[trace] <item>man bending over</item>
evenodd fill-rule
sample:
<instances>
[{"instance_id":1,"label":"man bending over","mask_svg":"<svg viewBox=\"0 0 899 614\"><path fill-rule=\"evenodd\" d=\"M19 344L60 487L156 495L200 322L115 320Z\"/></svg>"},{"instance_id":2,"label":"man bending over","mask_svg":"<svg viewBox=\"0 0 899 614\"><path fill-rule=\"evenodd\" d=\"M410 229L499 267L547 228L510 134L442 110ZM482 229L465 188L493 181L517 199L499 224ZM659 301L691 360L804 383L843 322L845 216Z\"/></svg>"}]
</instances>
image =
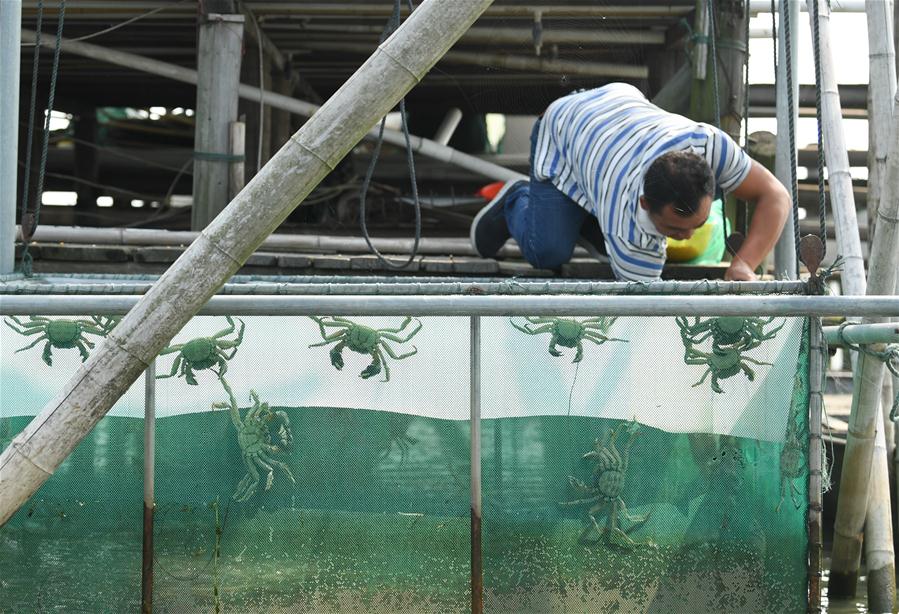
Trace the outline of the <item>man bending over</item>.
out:
<instances>
[{"instance_id":1,"label":"man bending over","mask_svg":"<svg viewBox=\"0 0 899 614\"><path fill-rule=\"evenodd\" d=\"M660 277L666 257L666 238L687 239L708 219L716 188L756 204L748 235L725 274L727 280L756 280L754 271L778 240L790 207L790 195L769 171L746 155L738 145L721 130L660 109L648 101L639 90L627 84L615 83L596 89L576 93L554 101L535 125L531 137L530 181L508 181L474 219L471 229L472 244L482 257L493 258L509 237L514 237L527 261L537 268L556 269L569 260L582 233L589 243L609 257L616 278L623 280L652 280Z\"/></svg>"}]
</instances>

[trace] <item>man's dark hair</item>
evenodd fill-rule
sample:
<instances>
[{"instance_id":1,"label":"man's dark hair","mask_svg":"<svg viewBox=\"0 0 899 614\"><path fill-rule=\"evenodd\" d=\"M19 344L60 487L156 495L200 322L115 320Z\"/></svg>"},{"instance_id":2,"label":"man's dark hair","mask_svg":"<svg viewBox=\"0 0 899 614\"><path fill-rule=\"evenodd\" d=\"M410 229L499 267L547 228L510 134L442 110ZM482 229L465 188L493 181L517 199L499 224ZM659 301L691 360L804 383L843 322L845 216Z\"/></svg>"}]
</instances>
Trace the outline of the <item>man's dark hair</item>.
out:
<instances>
[{"instance_id":1,"label":"man's dark hair","mask_svg":"<svg viewBox=\"0 0 899 614\"><path fill-rule=\"evenodd\" d=\"M675 212L684 217L689 217L697 211L701 199L705 196L713 196L715 189L715 183L710 167L704 158L691 152L679 151L664 154L653 161L645 175L643 194L651 212L658 214L669 204L673 205Z\"/></svg>"}]
</instances>

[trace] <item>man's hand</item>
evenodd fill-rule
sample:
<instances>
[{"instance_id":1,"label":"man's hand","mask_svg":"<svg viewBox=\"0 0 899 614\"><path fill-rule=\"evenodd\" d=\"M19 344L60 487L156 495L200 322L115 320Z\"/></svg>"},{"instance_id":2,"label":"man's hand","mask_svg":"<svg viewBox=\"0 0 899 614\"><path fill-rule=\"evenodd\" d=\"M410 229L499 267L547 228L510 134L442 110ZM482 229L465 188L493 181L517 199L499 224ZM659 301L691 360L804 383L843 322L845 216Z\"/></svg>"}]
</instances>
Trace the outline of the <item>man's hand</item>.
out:
<instances>
[{"instance_id":1,"label":"man's hand","mask_svg":"<svg viewBox=\"0 0 899 614\"><path fill-rule=\"evenodd\" d=\"M724 277L725 281L757 281L758 277L753 270L747 263L737 256L735 256L730 266L726 271Z\"/></svg>"},{"instance_id":2,"label":"man's hand","mask_svg":"<svg viewBox=\"0 0 899 614\"><path fill-rule=\"evenodd\" d=\"M777 242L791 207L791 198L787 191L773 175L757 162L753 162L749 175L733 192L736 197L747 201L754 202L755 206L749 231L743 244L739 250L739 258L745 266L736 265L737 256L724 278L737 280L748 279L757 279L751 271L761 263ZM752 274L752 277L738 277L736 276Z\"/></svg>"}]
</instances>

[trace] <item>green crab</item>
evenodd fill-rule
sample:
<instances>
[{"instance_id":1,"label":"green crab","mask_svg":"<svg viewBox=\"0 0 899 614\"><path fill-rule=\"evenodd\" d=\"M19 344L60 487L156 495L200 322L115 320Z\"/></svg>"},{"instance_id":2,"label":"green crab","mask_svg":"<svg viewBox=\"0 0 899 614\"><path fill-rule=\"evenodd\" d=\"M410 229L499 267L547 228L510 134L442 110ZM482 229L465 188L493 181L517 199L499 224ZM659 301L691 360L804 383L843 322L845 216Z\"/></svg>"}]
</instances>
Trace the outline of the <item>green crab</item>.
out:
<instances>
[{"instance_id":1,"label":"green crab","mask_svg":"<svg viewBox=\"0 0 899 614\"><path fill-rule=\"evenodd\" d=\"M676 321L680 330L685 349L684 361L688 365L706 366L707 370L702 377L693 387L699 386L711 375L711 388L716 393L723 393L719 380L730 378L742 371L750 381L754 381L755 373L748 363L758 365L771 366L771 363L763 362L744 356L743 353L758 347L765 341L773 339L784 324L766 332L763 327L773 322L773 318L728 317L714 318L703 321L697 317L691 325L686 317L677 317ZM711 352L704 352L693 347L711 338Z\"/></svg>"},{"instance_id":2,"label":"green crab","mask_svg":"<svg viewBox=\"0 0 899 614\"><path fill-rule=\"evenodd\" d=\"M572 362L577 363L582 360L584 351L583 341L588 341L600 345L608 341L618 341L627 342L627 340L607 336L608 331L617 318L613 317L596 317L579 320L571 318L528 316L524 325L519 325L510 317L510 322L514 328L530 335L536 335L549 332L551 336L548 349L550 354L556 357L563 355L556 347L576 348L575 356Z\"/></svg>"},{"instance_id":3,"label":"green crab","mask_svg":"<svg viewBox=\"0 0 899 614\"><path fill-rule=\"evenodd\" d=\"M267 472L264 490L269 491L274 481L274 468L278 468L295 484L295 479L289 467L284 463L275 459L271 455L283 452L293 442L290 421L286 413L281 410L273 411L268 404L261 402L256 392L251 390L250 395L253 405L242 419L232 390L224 378L219 378L229 397L229 403L216 403L211 406L215 409L228 409L233 423L237 432L238 442L247 472L236 488L233 499L238 502L245 502L257 492L260 480L259 467Z\"/></svg>"},{"instance_id":4,"label":"green crab","mask_svg":"<svg viewBox=\"0 0 899 614\"><path fill-rule=\"evenodd\" d=\"M81 356L83 363L89 357L88 348L92 349L96 346L84 335L90 334L102 337L106 337L119 321L119 317L90 316L90 319L52 319L42 316L29 316L28 321L23 321L13 315L4 321L8 326L18 333L25 336L40 335L35 341L17 350L16 353L30 349L42 341L46 341L42 356L43 360L48 366L52 366L52 349L68 349L77 348Z\"/></svg>"},{"instance_id":5,"label":"green crab","mask_svg":"<svg viewBox=\"0 0 899 614\"><path fill-rule=\"evenodd\" d=\"M639 424L635 419L621 424L615 429L610 429L603 441L595 440L595 450L585 453L582 457L596 462L591 483L587 484L570 475L569 482L574 489L587 496L582 499L560 503L564 506L591 505L587 512L588 521L579 537L581 543L594 544L599 540L588 540L587 536L594 530L601 537L606 537L611 544L626 548L634 547L639 544L630 538L629 534L648 520L649 514L641 516L630 515L621 496L628 465L629 451L640 428ZM622 432L628 435L623 451L619 452L616 441ZM605 528L599 525L596 516L607 509L607 519ZM621 519L627 520L632 525L624 531L618 526Z\"/></svg>"},{"instance_id":6,"label":"green crab","mask_svg":"<svg viewBox=\"0 0 899 614\"><path fill-rule=\"evenodd\" d=\"M382 381L387 382L390 378L390 371L382 350L395 360L407 358L417 353L417 349L414 345L409 353L397 354L385 341L405 343L412 339L422 328L422 322L408 315L398 328L376 329L355 323L348 319L336 316L328 317L309 316L318 324L324 341L308 345L309 349L337 342L330 351L331 364L340 371L344 365L342 351L346 348L357 353L371 355L372 361L360 374L361 378L366 379L377 375L383 369L385 377ZM417 325L403 337L401 334L414 319ZM327 327L338 328L335 332L328 334Z\"/></svg>"},{"instance_id":7,"label":"green crab","mask_svg":"<svg viewBox=\"0 0 899 614\"><path fill-rule=\"evenodd\" d=\"M755 372L745 363L751 363L757 365L771 366L771 363L762 362L746 357L741 356L740 351L734 348L714 348L710 354L688 347L685 354L685 364L690 365L707 366L706 370L699 381L692 385L692 387L701 386L711 373L711 388L716 393L724 393L718 380L730 378L743 371L751 382L755 380Z\"/></svg>"},{"instance_id":8,"label":"green crab","mask_svg":"<svg viewBox=\"0 0 899 614\"><path fill-rule=\"evenodd\" d=\"M235 332L235 325L233 320L230 316L226 316L228 327L209 337L196 338L186 343L169 346L159 353L161 355L179 352L172 365L170 373L166 375L158 375L156 379L169 378L178 375L183 375L189 385L198 385L194 375L194 370L201 370L210 369L217 366L219 370L212 369L221 378L227 371L227 361L233 358L242 341L245 327L244 322L238 319L239 327L236 339L230 340L222 338Z\"/></svg>"},{"instance_id":9,"label":"green crab","mask_svg":"<svg viewBox=\"0 0 899 614\"><path fill-rule=\"evenodd\" d=\"M727 346L736 346L743 352L760 346L764 341L772 340L785 324L785 321L775 328L766 332L763 328L773 322L775 318L740 317L726 316L724 317L710 318L703 321L697 316L691 326L687 317L680 317L676 318L685 345L696 345L711 337L713 348Z\"/></svg>"},{"instance_id":10,"label":"green crab","mask_svg":"<svg viewBox=\"0 0 899 614\"><path fill-rule=\"evenodd\" d=\"M805 466L803 453L802 430L797 424L798 411L793 410L788 419L783 446L780 456L780 500L774 511L779 512L788 491L796 510L800 508L802 503L795 498L802 494L794 480L803 477L805 473ZM803 383L799 374L794 377L794 398L796 398L796 392L802 389Z\"/></svg>"}]
</instances>

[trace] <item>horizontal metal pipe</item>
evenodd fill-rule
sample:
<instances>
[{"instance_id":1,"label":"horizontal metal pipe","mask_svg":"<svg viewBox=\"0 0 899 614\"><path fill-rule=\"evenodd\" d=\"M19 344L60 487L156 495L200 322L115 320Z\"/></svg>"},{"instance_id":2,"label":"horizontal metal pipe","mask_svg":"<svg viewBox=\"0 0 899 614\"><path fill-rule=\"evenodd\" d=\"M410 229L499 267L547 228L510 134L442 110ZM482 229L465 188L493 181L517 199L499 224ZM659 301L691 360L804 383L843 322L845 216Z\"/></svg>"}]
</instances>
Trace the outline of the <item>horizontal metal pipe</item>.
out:
<instances>
[{"instance_id":1,"label":"horizontal metal pipe","mask_svg":"<svg viewBox=\"0 0 899 614\"><path fill-rule=\"evenodd\" d=\"M69 40L64 38L59 45L62 51L148 73L195 85L198 81L197 71L173 64L88 43ZM427 139L410 135L409 139L412 150L425 156L462 167L495 180L527 179L525 175L484 161L475 156L467 154ZM265 105L310 118L320 107L311 103L270 91L264 91ZM256 103L260 97L260 88L242 83L238 88L238 96ZM406 138L402 132L397 130L384 130L383 137L386 142L405 148ZM34 43L36 39L35 31L21 29L22 42ZM52 49L55 41L44 38L41 43L45 49ZM379 131L374 127L364 138L378 138Z\"/></svg>"},{"instance_id":2,"label":"horizontal metal pipe","mask_svg":"<svg viewBox=\"0 0 899 614\"><path fill-rule=\"evenodd\" d=\"M650 299L637 296L372 296L363 301L351 296L312 295L308 296L215 296L200 310L199 315L269 315L294 316L327 314L340 315L497 316L527 315L618 316L852 316L893 317L899 315L899 296L657 296ZM127 313L141 298L136 296L1 296L0 315L119 315Z\"/></svg>"},{"instance_id":3,"label":"horizontal metal pipe","mask_svg":"<svg viewBox=\"0 0 899 614\"><path fill-rule=\"evenodd\" d=\"M618 63L560 60L495 53L480 53L464 51L449 51L442 57L441 62L465 64L488 67L501 67L515 70L586 76L613 77L640 79L648 77L648 68L644 66ZM338 42L313 42L300 39L297 43L297 47L314 50L344 52L357 52L361 54L370 54L377 45L373 44Z\"/></svg>"},{"instance_id":4,"label":"horizontal metal pipe","mask_svg":"<svg viewBox=\"0 0 899 614\"><path fill-rule=\"evenodd\" d=\"M648 30L595 29L580 29L558 28L545 25L541 37L543 44L597 45L602 44L626 44L661 45L666 43L665 32ZM376 39L383 31L383 27L376 26L341 24L337 25L305 25L299 26L295 23L266 23L266 30L273 32L288 31L305 39L310 34L319 36L340 34L344 35L349 34L370 35ZM460 43L475 43L521 45L533 45L534 37L532 28L496 28L474 27L461 37Z\"/></svg>"},{"instance_id":5,"label":"horizontal metal pipe","mask_svg":"<svg viewBox=\"0 0 899 614\"><path fill-rule=\"evenodd\" d=\"M837 326L828 326L823 328L826 341L830 346L843 346L847 342L852 344L899 343L899 323L880 323L878 324L855 324L843 327Z\"/></svg>"},{"instance_id":6,"label":"horizontal metal pipe","mask_svg":"<svg viewBox=\"0 0 899 614\"><path fill-rule=\"evenodd\" d=\"M482 294L487 295L724 295L745 294L804 294L807 290L804 282L737 282L705 281L697 282L663 281L647 283L574 281L547 281L487 280L478 279L454 280L395 278L347 278L339 283L329 282L327 276L320 279L307 278L303 281L254 280L250 282L240 282L236 277L220 291L220 295L244 295L267 296L292 295L430 295ZM137 295L145 293L152 285L152 280L61 280L50 278L36 281L23 280L0 283L0 295Z\"/></svg>"},{"instance_id":7,"label":"horizontal metal pipe","mask_svg":"<svg viewBox=\"0 0 899 614\"><path fill-rule=\"evenodd\" d=\"M619 5L596 5L592 6L576 5L521 4L513 5L493 5L484 12L483 17L516 17L533 18L534 14L539 12L544 17L627 17L633 18L681 16L692 12L694 8L693 3L672 6L673 2L656 5L634 6L623 3ZM358 4L324 3L313 4L269 2L246 2L247 6L257 15L348 16L356 17L369 16L388 16L392 14L393 5L389 3L379 4ZM402 9L403 15L408 14L405 4Z\"/></svg>"},{"instance_id":8,"label":"horizontal metal pipe","mask_svg":"<svg viewBox=\"0 0 899 614\"><path fill-rule=\"evenodd\" d=\"M561 17L661 17L685 15L693 10L693 3L684 2L682 7L671 1L657 5L638 6L618 5L584 6L572 5L519 4L511 6L492 6L484 12L484 17L519 17L532 18L536 11L546 16ZM254 2L250 1L242 3L258 17L273 16L320 16L383 17L390 16L395 8L388 2L381 4L318 3ZM119 3L104 1L78 0L66 12L81 15L100 14L113 17L127 17L158 8L166 8L157 15L177 13L196 14L197 2L188 2L174 5L167 1L131 1ZM24 0L24 10L26 14L37 10L37 0ZM44 13L55 14L59 5L49 3L44 8ZM408 9L403 4L402 15L408 15Z\"/></svg>"},{"instance_id":9,"label":"horizontal metal pipe","mask_svg":"<svg viewBox=\"0 0 899 614\"><path fill-rule=\"evenodd\" d=\"M863 13L865 10L864 5L866 0L829 0L831 6L830 13ZM761 13L770 13L771 9L771 0L750 0L750 13L754 14ZM800 11L807 12L807 7L806 2L799 2ZM780 0L775 0L775 6L779 9Z\"/></svg>"},{"instance_id":10,"label":"horizontal metal pipe","mask_svg":"<svg viewBox=\"0 0 899 614\"><path fill-rule=\"evenodd\" d=\"M168 246L186 246L192 243L199 233L195 231L172 231L157 229L75 227L57 226L39 226L32 240L36 242L57 242L82 244ZM339 236L272 234L263 243L261 249L357 253L370 253L370 249L363 238ZM423 254L478 256L468 238L421 238L418 253ZM379 251L390 253L406 253L412 250L414 241L410 239L372 238L372 242ZM511 244L500 252L499 256L520 256L520 249ZM17 225L17 240L21 241L21 228ZM585 251L577 250L575 254L584 255Z\"/></svg>"},{"instance_id":11,"label":"horizontal metal pipe","mask_svg":"<svg viewBox=\"0 0 899 614\"><path fill-rule=\"evenodd\" d=\"M545 17L661 17L686 15L694 9L692 2L682 6L660 5L653 6L603 5L595 6L520 4L512 6L492 6L485 11L484 17L513 17L532 18L537 11ZM349 4L327 3L310 4L298 3L250 2L244 4L259 17L284 16L320 16L384 17L392 14L393 8L392 4ZM117 4L106 1L86 1L82 0L67 8L67 13L86 16L97 16L119 18L139 15L149 10L163 7L166 9L154 16L158 18L173 14L196 14L196 2L188 2L177 5L164 1L132 1ZM864 0L831 0L831 12L864 12ZM750 13L771 12L770 0L750 0ZM23 0L23 13L27 16L36 11L38 0ZM45 14L55 14L59 8L57 4L48 3L44 8ZM801 11L807 11L805 3L801 3ZM404 15L408 13L404 5L402 10Z\"/></svg>"}]
</instances>

